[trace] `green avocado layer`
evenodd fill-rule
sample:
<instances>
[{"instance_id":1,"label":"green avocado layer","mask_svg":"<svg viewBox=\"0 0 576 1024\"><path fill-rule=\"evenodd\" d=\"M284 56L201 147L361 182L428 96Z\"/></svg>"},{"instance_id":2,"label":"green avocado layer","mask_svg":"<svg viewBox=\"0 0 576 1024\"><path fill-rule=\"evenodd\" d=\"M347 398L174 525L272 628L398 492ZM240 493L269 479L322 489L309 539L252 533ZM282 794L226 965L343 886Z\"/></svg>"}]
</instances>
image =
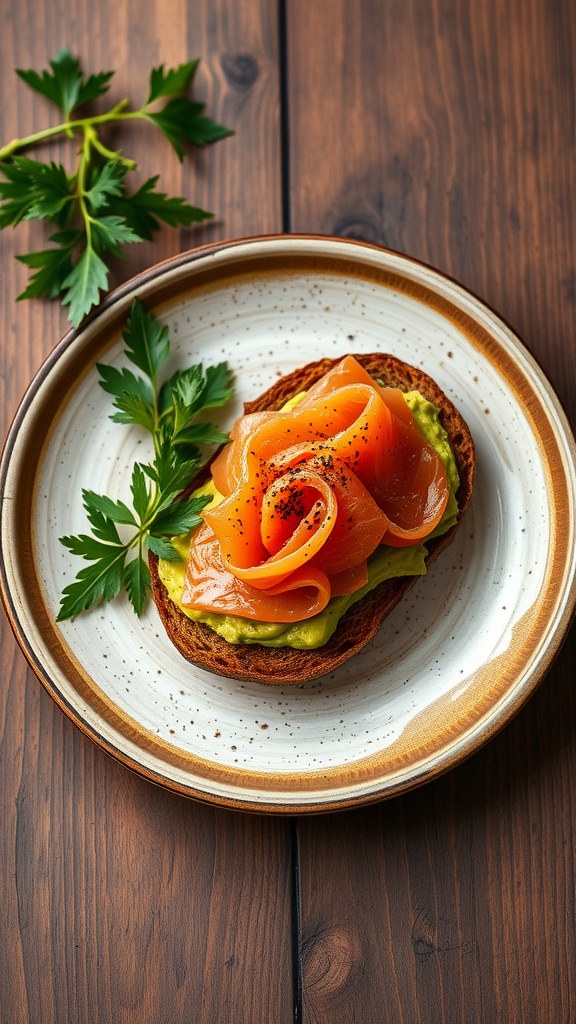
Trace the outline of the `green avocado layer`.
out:
<instances>
[{"instance_id":1,"label":"green avocado layer","mask_svg":"<svg viewBox=\"0 0 576 1024\"><path fill-rule=\"evenodd\" d=\"M234 644L256 643L271 647L291 647L301 649L319 648L330 639L342 615L368 592L383 581L397 577L423 575L426 571L425 559L427 551L424 543L402 548L380 546L368 560L368 582L353 594L333 597L324 610L308 620L292 624L260 622L233 616L195 611L180 605L192 535L188 534L172 539L183 560L179 562L159 561L159 573L171 599L190 619L202 622L212 628L227 641ZM458 471L445 431L440 422L438 409L415 390L404 395L417 425L423 435L437 450L445 465L450 493L442 520L428 539L445 533L457 521L458 507L455 495L459 485ZM195 492L213 495L213 504L222 499L211 482Z\"/></svg>"}]
</instances>

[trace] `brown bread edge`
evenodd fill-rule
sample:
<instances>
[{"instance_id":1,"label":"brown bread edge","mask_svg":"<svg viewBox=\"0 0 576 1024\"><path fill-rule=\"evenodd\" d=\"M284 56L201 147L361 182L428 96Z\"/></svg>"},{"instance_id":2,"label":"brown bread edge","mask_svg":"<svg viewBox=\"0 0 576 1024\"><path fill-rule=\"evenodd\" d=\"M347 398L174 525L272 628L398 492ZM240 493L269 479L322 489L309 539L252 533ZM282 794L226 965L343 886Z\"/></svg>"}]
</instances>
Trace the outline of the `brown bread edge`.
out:
<instances>
[{"instance_id":1,"label":"brown bread edge","mask_svg":"<svg viewBox=\"0 0 576 1024\"><path fill-rule=\"evenodd\" d=\"M260 644L240 645L230 644L207 626L192 621L170 600L158 573L158 559L150 552L149 559L153 597L164 627L170 639L186 660L210 672L242 681L255 681L269 685L299 684L330 673L364 647L376 634L383 620L420 577L407 577L382 583L349 609L341 619L334 634L325 645L318 649L268 648ZM460 414L431 377L389 354L374 353L354 356L370 374L385 384L406 391L417 390L440 410L441 421L448 435L461 478L457 499L460 512L457 524L444 535L429 542L426 563L430 563L452 539L470 499L475 467L474 444L468 427ZM245 404L245 412L280 409L290 398L307 389L342 358L314 361L280 379L254 401ZM189 491L209 477L209 467L205 468L191 484Z\"/></svg>"}]
</instances>

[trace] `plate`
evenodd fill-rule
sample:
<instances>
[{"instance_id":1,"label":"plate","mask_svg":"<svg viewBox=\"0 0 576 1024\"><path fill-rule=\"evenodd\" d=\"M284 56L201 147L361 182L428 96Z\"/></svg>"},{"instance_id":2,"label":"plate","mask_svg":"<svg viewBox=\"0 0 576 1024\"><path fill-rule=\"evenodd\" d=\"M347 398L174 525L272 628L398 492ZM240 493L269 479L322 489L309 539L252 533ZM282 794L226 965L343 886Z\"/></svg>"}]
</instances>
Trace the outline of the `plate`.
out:
<instances>
[{"instance_id":1,"label":"plate","mask_svg":"<svg viewBox=\"0 0 576 1024\"><path fill-rule=\"evenodd\" d=\"M574 525L576 458L574 439L552 387L518 338L489 308L449 278L400 254L345 239L285 236L228 242L184 254L151 269L115 292L84 327L63 337L31 384L8 437L1 465L2 596L16 637L35 672L62 710L103 749L147 779L188 796L243 810L301 813L347 808L397 794L437 776L476 750L509 720L544 677L569 625L576 599ZM473 499L455 539L387 619L373 642L335 673L300 687L269 687L220 678L188 665L167 640L153 605L138 619L122 598L58 625L55 620L62 589L81 566L57 541L60 536L85 531L81 487L127 498L131 463L151 457L141 431L111 422L110 399L97 384L96 361L125 366L121 333L135 295L168 326L173 344L168 371L195 361L229 361L236 377L236 396L222 423L229 427L246 400L256 396L278 377L313 358L382 349L426 370L452 399L470 425L478 453Z\"/></svg>"}]
</instances>

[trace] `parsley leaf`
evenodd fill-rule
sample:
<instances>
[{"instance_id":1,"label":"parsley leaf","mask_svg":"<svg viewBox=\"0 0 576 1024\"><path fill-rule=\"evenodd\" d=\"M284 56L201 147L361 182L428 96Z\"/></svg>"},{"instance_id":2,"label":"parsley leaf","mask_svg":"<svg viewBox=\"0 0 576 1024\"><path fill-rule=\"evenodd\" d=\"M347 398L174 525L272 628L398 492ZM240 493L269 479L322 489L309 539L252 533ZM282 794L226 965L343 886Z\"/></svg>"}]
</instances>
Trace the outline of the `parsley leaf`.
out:
<instances>
[{"instance_id":1,"label":"parsley leaf","mask_svg":"<svg viewBox=\"0 0 576 1024\"><path fill-rule=\"evenodd\" d=\"M84 497L90 509L95 510L115 523L136 525L136 520L133 514L126 504L121 501L114 501L108 497L99 495L92 491L85 490Z\"/></svg>"},{"instance_id":2,"label":"parsley leaf","mask_svg":"<svg viewBox=\"0 0 576 1024\"><path fill-rule=\"evenodd\" d=\"M170 341L167 327L162 325L152 317L140 302L136 301L133 305L127 326L123 333L123 339L126 345L126 352L130 361L142 371L149 376L154 386L159 371L167 359L170 351Z\"/></svg>"},{"instance_id":3,"label":"parsley leaf","mask_svg":"<svg viewBox=\"0 0 576 1024\"><path fill-rule=\"evenodd\" d=\"M232 394L231 375L225 362L205 370L199 365L174 373L168 381L160 383L160 374L170 355L169 332L135 299L123 335L126 358L145 375L140 377L129 368L97 364L101 387L114 398L111 420L144 428L152 437L154 457L150 463L134 463L130 482L131 508L125 501L85 489L82 493L84 508L92 532L60 538L61 543L73 554L89 562L63 590L58 621L70 618L104 601L112 601L123 589L136 614L142 614L150 589L150 574L145 555L149 550L165 560L176 560L180 557L171 541L172 537L187 533L201 522L200 512L211 499L207 496L181 497L183 492L204 461L200 446L222 442L225 437L217 427L195 420L206 408L224 404Z\"/></svg>"},{"instance_id":4,"label":"parsley leaf","mask_svg":"<svg viewBox=\"0 0 576 1024\"><path fill-rule=\"evenodd\" d=\"M111 197L123 195L123 182L128 170L127 166L119 160L106 162L103 166L93 168L89 187L86 191L85 196L93 212L109 205Z\"/></svg>"},{"instance_id":5,"label":"parsley leaf","mask_svg":"<svg viewBox=\"0 0 576 1024\"><path fill-rule=\"evenodd\" d=\"M200 61L197 59L181 65L177 68L165 71L163 65L151 71L149 85L150 89L146 105L150 104L162 97L172 96L186 92L190 85Z\"/></svg>"},{"instance_id":6,"label":"parsley leaf","mask_svg":"<svg viewBox=\"0 0 576 1024\"><path fill-rule=\"evenodd\" d=\"M60 224L62 220L62 212L71 204L70 181L64 168L54 163L44 164L25 157L16 157L11 164L1 168L6 180L0 182L0 196L5 200L0 209L0 227L15 226L24 219L49 219Z\"/></svg>"},{"instance_id":7,"label":"parsley leaf","mask_svg":"<svg viewBox=\"0 0 576 1024\"><path fill-rule=\"evenodd\" d=\"M160 130L183 161L187 145L204 147L233 133L204 114L204 105L187 97L200 61L196 59L166 70L163 64L150 72L148 98L141 107L131 110L127 98L106 111L80 116L77 110L107 94L113 72L107 71L85 76L78 59L62 48L44 71L17 69L19 78L58 107L64 115L63 123L11 141L0 149L0 229L33 219L44 220L59 229L49 237L55 247L17 257L33 270L28 286L18 298L58 298L69 307L70 322L77 327L108 287L107 253L120 258L125 245L151 239L162 224L187 227L211 217L212 213L156 189L157 175L130 192L125 179L136 163L107 147L100 133L107 127L142 119ZM60 164L38 162L20 154L22 150L60 135L75 141L78 154L75 170L70 174ZM65 232L74 224L74 235Z\"/></svg>"},{"instance_id":8,"label":"parsley leaf","mask_svg":"<svg viewBox=\"0 0 576 1024\"><path fill-rule=\"evenodd\" d=\"M231 132L226 128L203 115L204 104L192 101L184 97L176 97L169 100L161 112L148 113L147 117L158 126L173 147L180 160L184 160L185 150L184 143L188 142L201 147L229 136Z\"/></svg>"},{"instance_id":9,"label":"parsley leaf","mask_svg":"<svg viewBox=\"0 0 576 1024\"><path fill-rule=\"evenodd\" d=\"M96 252L109 251L118 257L123 258L123 253L121 249L122 244L141 241L139 237L126 223L123 218L112 215L105 215L91 219L90 230L92 247Z\"/></svg>"},{"instance_id":10,"label":"parsley leaf","mask_svg":"<svg viewBox=\"0 0 576 1024\"><path fill-rule=\"evenodd\" d=\"M151 584L150 573L147 563L141 555L139 555L125 566L123 580L129 599L137 615L140 615L144 608Z\"/></svg>"},{"instance_id":11,"label":"parsley leaf","mask_svg":"<svg viewBox=\"0 0 576 1024\"><path fill-rule=\"evenodd\" d=\"M106 540L98 539L98 531L95 536L85 534L74 537L68 536L60 538L61 543L72 553L79 556L92 563L79 571L75 581L64 588L58 617L59 621L72 617L102 601L111 601L117 596L122 587L124 577L127 548L121 541L112 521L103 516L99 534L105 533L106 527L112 528L112 536ZM93 511L89 499L85 498L85 509L94 522Z\"/></svg>"},{"instance_id":12,"label":"parsley leaf","mask_svg":"<svg viewBox=\"0 0 576 1024\"><path fill-rule=\"evenodd\" d=\"M106 290L108 281L108 271L106 265L94 248L86 247L83 251L78 262L74 265L62 283L62 290L63 294L62 303L70 306L70 319L73 324L78 325L83 317L85 312L98 303L101 291Z\"/></svg>"},{"instance_id":13,"label":"parsley leaf","mask_svg":"<svg viewBox=\"0 0 576 1024\"><path fill-rule=\"evenodd\" d=\"M180 561L180 556L171 541L163 537L157 537L151 534L148 539L148 549L161 558L167 561Z\"/></svg>"},{"instance_id":14,"label":"parsley leaf","mask_svg":"<svg viewBox=\"0 0 576 1024\"><path fill-rule=\"evenodd\" d=\"M130 195L122 195L109 199L109 209L123 217L125 221L142 239L151 240L154 232L160 228L160 221L172 227L187 226L212 218L212 213L186 203L182 197L170 197L154 188L158 180L158 176L149 179L135 192Z\"/></svg>"},{"instance_id":15,"label":"parsley leaf","mask_svg":"<svg viewBox=\"0 0 576 1024\"><path fill-rule=\"evenodd\" d=\"M46 70L39 74L33 70L25 70L17 69L17 74L29 86L55 103L67 117L75 107L95 99L106 92L113 72L104 72L85 79L79 63L67 49L61 49L50 63L51 72Z\"/></svg>"},{"instance_id":16,"label":"parsley leaf","mask_svg":"<svg viewBox=\"0 0 576 1024\"><path fill-rule=\"evenodd\" d=\"M127 368L118 371L115 367L100 364L96 364L101 376L100 384L103 389L114 396L114 406L117 411L109 417L118 423L135 423L145 427L149 430L153 429L154 419L154 399L153 390L149 382L135 375Z\"/></svg>"},{"instance_id":17,"label":"parsley leaf","mask_svg":"<svg viewBox=\"0 0 576 1024\"><path fill-rule=\"evenodd\" d=\"M166 509L161 510L156 517L151 535L155 537L164 536L173 536L185 533L200 522L198 513L207 505L207 499L197 497L175 502Z\"/></svg>"},{"instance_id":18,"label":"parsley leaf","mask_svg":"<svg viewBox=\"0 0 576 1024\"><path fill-rule=\"evenodd\" d=\"M25 264L34 271L25 290L19 295L18 299L44 298L53 299L62 294L64 282L69 276L72 270L72 263L71 254L74 243L69 244L63 244L59 247L17 256L18 260Z\"/></svg>"}]
</instances>

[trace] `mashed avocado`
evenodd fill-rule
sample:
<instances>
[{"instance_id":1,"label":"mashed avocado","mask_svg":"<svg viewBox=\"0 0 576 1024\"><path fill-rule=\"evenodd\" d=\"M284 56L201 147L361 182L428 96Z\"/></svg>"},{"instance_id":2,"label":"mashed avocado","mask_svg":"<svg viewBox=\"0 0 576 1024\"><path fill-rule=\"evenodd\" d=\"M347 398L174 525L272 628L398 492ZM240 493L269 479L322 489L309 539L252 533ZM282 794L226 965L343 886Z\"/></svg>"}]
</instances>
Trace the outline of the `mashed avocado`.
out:
<instances>
[{"instance_id":1,"label":"mashed avocado","mask_svg":"<svg viewBox=\"0 0 576 1024\"><path fill-rule=\"evenodd\" d=\"M353 594L333 597L322 612L309 619L295 624L258 622L234 616L206 613L185 608L180 604L192 534L173 538L172 542L181 555L182 562L159 561L159 573L171 599L191 620L204 622L232 644L258 643L270 647L290 647L304 649L320 647L330 639L341 617L348 608L381 582L394 577L423 575L426 571L425 559L427 551L424 543L402 548L380 546L368 561L368 583ZM445 465L450 493L444 516L429 538L445 533L457 520L458 508L455 495L459 485L458 471L446 434L440 422L438 409L415 391L404 395L417 425L423 435L437 450ZM222 499L210 481L195 493L212 494L214 504ZM285 408L293 407L298 401L293 399Z\"/></svg>"}]
</instances>

